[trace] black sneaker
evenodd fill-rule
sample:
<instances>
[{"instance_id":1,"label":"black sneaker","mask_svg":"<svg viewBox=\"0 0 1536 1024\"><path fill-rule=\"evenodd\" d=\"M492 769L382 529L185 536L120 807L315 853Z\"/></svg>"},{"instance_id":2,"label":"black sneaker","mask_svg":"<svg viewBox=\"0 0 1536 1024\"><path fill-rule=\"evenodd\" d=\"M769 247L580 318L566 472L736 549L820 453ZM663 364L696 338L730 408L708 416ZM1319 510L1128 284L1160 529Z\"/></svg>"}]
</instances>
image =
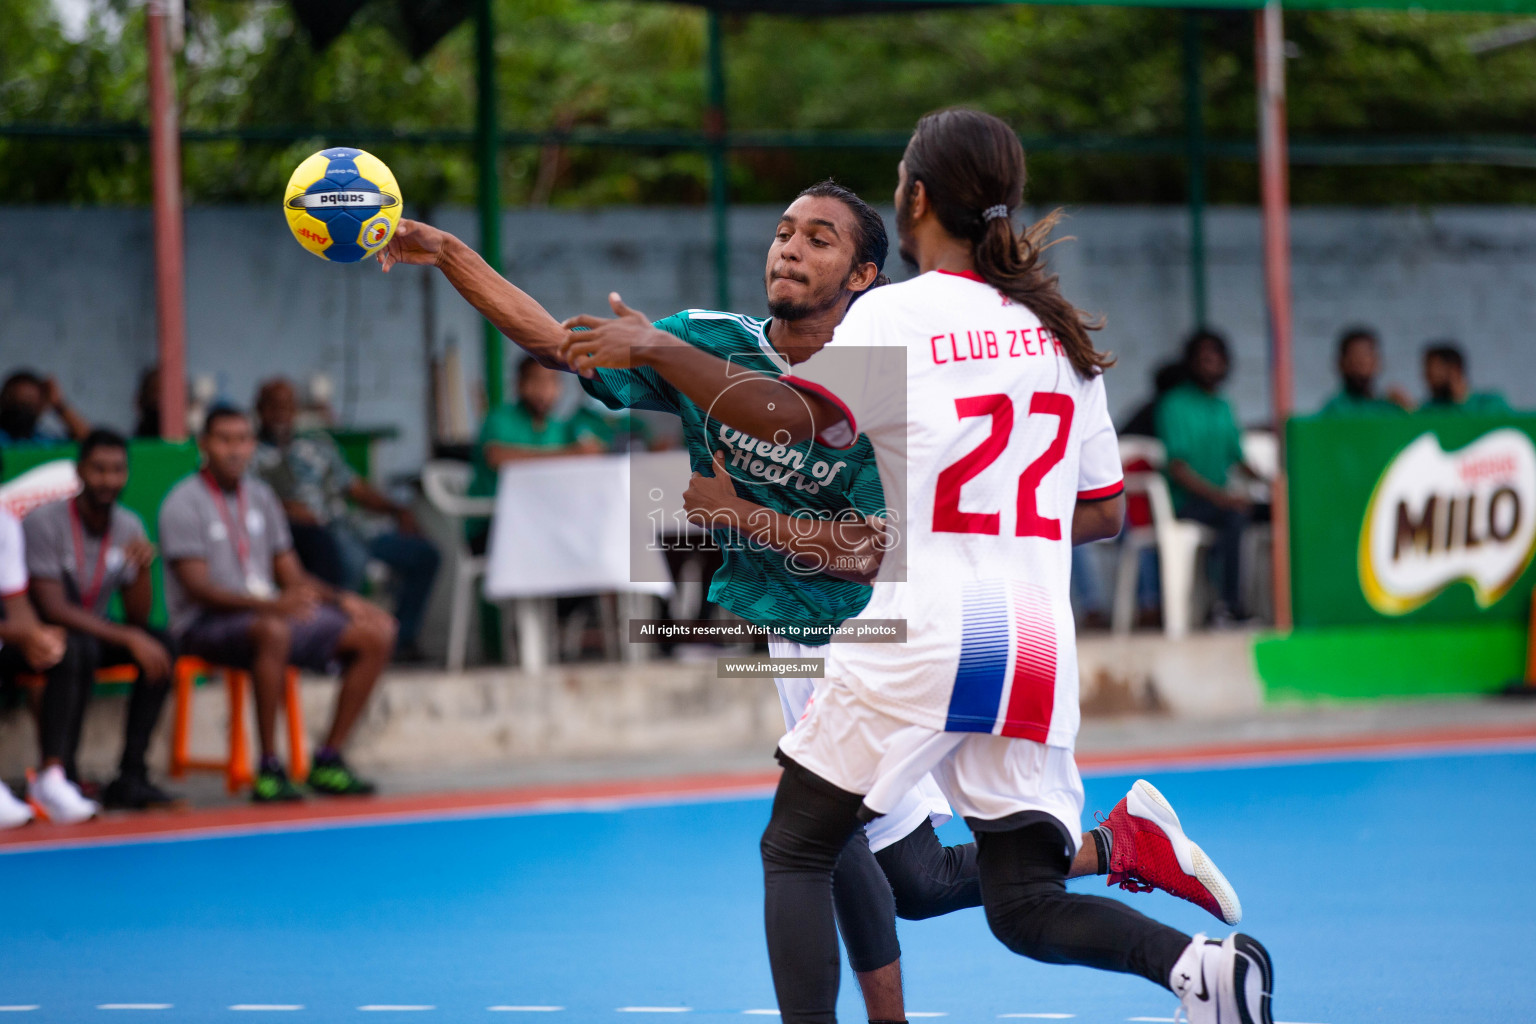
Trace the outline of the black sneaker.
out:
<instances>
[{"instance_id":1,"label":"black sneaker","mask_svg":"<svg viewBox=\"0 0 1536 1024\"><path fill-rule=\"evenodd\" d=\"M103 790L102 801L108 809L142 810L175 805L183 802L182 798L159 788L142 775L123 774L119 776Z\"/></svg>"},{"instance_id":2,"label":"black sneaker","mask_svg":"<svg viewBox=\"0 0 1536 1024\"><path fill-rule=\"evenodd\" d=\"M376 789L375 785L356 776L340 757L322 762L316 762L311 769L306 782L307 786L316 793L329 796L361 796L373 794Z\"/></svg>"},{"instance_id":3,"label":"black sneaker","mask_svg":"<svg viewBox=\"0 0 1536 1024\"><path fill-rule=\"evenodd\" d=\"M303 801L303 793L291 782L286 773L281 767L259 769L252 788L251 797L253 803L280 803Z\"/></svg>"}]
</instances>

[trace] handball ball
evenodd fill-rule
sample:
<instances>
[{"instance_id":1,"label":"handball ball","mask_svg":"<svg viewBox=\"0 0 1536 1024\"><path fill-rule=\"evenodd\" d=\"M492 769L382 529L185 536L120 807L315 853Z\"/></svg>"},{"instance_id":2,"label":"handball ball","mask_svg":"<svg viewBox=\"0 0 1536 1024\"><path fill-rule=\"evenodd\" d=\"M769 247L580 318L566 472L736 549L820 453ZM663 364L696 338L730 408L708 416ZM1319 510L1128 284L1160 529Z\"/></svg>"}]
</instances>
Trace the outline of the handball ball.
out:
<instances>
[{"instance_id":1,"label":"handball ball","mask_svg":"<svg viewBox=\"0 0 1536 1024\"><path fill-rule=\"evenodd\" d=\"M324 149L303 161L291 175L283 206L291 231L302 246L324 260L347 263L357 262L378 252L390 239L401 216L402 203L398 184L386 164L366 151L344 147Z\"/></svg>"}]
</instances>

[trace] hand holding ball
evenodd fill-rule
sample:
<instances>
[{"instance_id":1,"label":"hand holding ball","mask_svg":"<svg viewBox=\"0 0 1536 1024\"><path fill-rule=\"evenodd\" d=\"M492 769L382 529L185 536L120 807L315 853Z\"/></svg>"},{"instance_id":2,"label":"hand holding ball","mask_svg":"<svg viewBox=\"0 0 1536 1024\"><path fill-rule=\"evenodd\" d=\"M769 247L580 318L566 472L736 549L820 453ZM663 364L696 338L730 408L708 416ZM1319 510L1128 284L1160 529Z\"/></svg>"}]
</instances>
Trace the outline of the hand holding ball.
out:
<instances>
[{"instance_id":1,"label":"hand holding ball","mask_svg":"<svg viewBox=\"0 0 1536 1024\"><path fill-rule=\"evenodd\" d=\"M389 241L401 216L402 202L397 182L388 167L376 157L359 149L336 147L320 151L302 162L290 178L283 207L292 233L302 246L321 258L335 262L357 262L380 251Z\"/></svg>"}]
</instances>

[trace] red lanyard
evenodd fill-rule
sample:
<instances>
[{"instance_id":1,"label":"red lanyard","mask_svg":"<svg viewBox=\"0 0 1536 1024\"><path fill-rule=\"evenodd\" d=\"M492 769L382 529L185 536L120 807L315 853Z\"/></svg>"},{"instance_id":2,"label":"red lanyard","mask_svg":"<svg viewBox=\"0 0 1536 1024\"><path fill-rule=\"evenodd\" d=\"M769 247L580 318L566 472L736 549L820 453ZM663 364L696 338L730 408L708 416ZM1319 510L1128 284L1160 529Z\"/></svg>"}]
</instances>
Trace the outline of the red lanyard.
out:
<instances>
[{"instance_id":1,"label":"red lanyard","mask_svg":"<svg viewBox=\"0 0 1536 1024\"><path fill-rule=\"evenodd\" d=\"M224 493L210 473L204 470L202 476L213 497L215 506L224 522L230 538L234 543L240 570L244 574L249 574L249 542L245 529L247 513L243 486L237 483L236 492L239 525L231 521Z\"/></svg>"},{"instance_id":2,"label":"red lanyard","mask_svg":"<svg viewBox=\"0 0 1536 1024\"><path fill-rule=\"evenodd\" d=\"M109 509L107 529L101 540L94 571L89 584L85 584L84 530L75 499L69 502L69 508L76 567L76 580L82 607L93 611L104 580L106 561L111 542L111 515Z\"/></svg>"}]
</instances>

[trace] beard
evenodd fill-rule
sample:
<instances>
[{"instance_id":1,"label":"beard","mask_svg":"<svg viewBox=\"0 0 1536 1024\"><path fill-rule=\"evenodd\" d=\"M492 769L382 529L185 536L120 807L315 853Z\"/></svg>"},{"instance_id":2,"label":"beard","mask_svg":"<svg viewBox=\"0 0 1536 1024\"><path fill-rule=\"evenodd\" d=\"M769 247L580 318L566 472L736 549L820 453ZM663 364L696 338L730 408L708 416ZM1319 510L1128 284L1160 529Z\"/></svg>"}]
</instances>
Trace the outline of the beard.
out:
<instances>
[{"instance_id":1,"label":"beard","mask_svg":"<svg viewBox=\"0 0 1536 1024\"><path fill-rule=\"evenodd\" d=\"M770 315L775 319L786 322L798 321L833 308L844 298L845 290L840 287L828 296L813 295L808 298L797 301L792 299L769 299L767 304ZM765 291L773 279L765 278ZM788 278L800 282L800 278Z\"/></svg>"},{"instance_id":2,"label":"beard","mask_svg":"<svg viewBox=\"0 0 1536 1024\"><path fill-rule=\"evenodd\" d=\"M1371 377L1346 375L1343 379L1343 387L1345 392L1354 398L1368 398L1372 396L1373 388L1373 382Z\"/></svg>"},{"instance_id":3,"label":"beard","mask_svg":"<svg viewBox=\"0 0 1536 1024\"><path fill-rule=\"evenodd\" d=\"M1448 384L1434 386L1430 390L1430 394L1433 401L1438 403L1451 404L1455 401L1454 389L1452 385Z\"/></svg>"},{"instance_id":4,"label":"beard","mask_svg":"<svg viewBox=\"0 0 1536 1024\"><path fill-rule=\"evenodd\" d=\"M96 509L107 509L114 505L120 496L120 492L117 488L108 487L104 488L88 488L81 491L88 505Z\"/></svg>"}]
</instances>

